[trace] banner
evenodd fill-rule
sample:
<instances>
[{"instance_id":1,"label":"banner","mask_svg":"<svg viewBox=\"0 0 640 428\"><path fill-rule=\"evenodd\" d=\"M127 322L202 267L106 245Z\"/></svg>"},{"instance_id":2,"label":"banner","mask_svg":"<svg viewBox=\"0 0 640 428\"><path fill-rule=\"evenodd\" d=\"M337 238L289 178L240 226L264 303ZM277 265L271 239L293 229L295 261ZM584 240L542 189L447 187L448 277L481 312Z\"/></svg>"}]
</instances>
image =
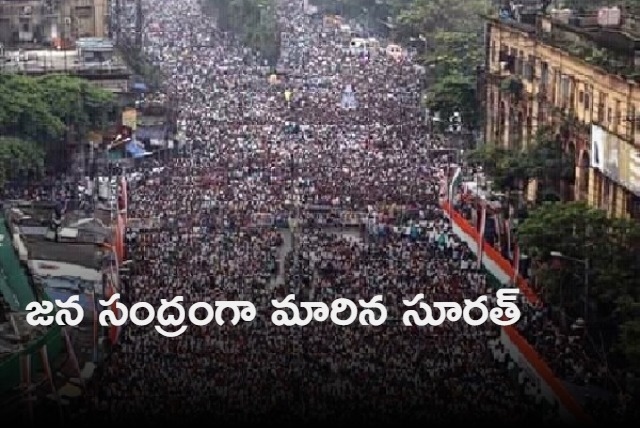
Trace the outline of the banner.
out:
<instances>
[{"instance_id":1,"label":"banner","mask_svg":"<svg viewBox=\"0 0 640 428\"><path fill-rule=\"evenodd\" d=\"M634 147L632 143L624 141L617 136L608 132L602 128L596 125L592 125L591 146L591 166L601 171L603 174L626 188L636 195L640 195L640 149Z\"/></svg>"},{"instance_id":2,"label":"banner","mask_svg":"<svg viewBox=\"0 0 640 428\"><path fill-rule=\"evenodd\" d=\"M455 191L462 181L462 169L458 166L454 174L450 185L449 190L448 200L452 203L454 202Z\"/></svg>"},{"instance_id":3,"label":"banner","mask_svg":"<svg viewBox=\"0 0 640 428\"><path fill-rule=\"evenodd\" d=\"M358 103L356 99L355 94L351 85L347 84L344 89L342 94L341 103L341 107L346 110L355 109L358 107Z\"/></svg>"}]
</instances>

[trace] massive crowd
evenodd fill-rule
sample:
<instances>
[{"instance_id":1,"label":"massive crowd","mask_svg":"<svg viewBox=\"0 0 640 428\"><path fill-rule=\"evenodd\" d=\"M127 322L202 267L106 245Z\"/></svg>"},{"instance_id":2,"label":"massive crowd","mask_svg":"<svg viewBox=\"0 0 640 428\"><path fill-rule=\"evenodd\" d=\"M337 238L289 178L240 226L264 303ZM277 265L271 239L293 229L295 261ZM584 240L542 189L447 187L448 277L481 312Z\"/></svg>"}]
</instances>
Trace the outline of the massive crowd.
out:
<instances>
[{"instance_id":1,"label":"massive crowd","mask_svg":"<svg viewBox=\"0 0 640 428\"><path fill-rule=\"evenodd\" d=\"M101 369L94 409L112 420L143 413L159 419L172 415L185 418L214 413L228 420L358 420L363 422L413 420L440 422L468 419L513 422L555 420L558 411L534 398L535 387L522 376L497 343L498 328L489 322L480 328L454 322L439 328L412 328L401 325L401 300L423 292L428 301L459 300L491 293L468 247L456 237L438 204L441 183L440 160L429 156L430 140L419 108L420 76L410 60L398 63L382 54L350 55L339 33L302 13L299 2L280 2L278 12L283 32L280 83L269 82L267 69L256 54L238 45L229 35L218 33L210 18L202 15L196 0L146 1L146 51L170 77L165 89L180 105L179 124L185 141L179 155L163 163L151 159L138 166L142 178L129 189L129 218L152 218L154 224L128 234L128 256L133 262L123 289L129 302L144 301L159 305L159 299L182 295L186 302L248 299L259 309L255 322L230 326L192 327L177 339L164 338L149 329L128 325L108 363ZM299 301L330 301L340 296L355 300L383 293L390 318L382 327L342 327L329 323L313 323L304 327L276 327L270 321L270 300L294 293ZM340 103L347 84L353 87L358 107L347 109ZM293 223L299 225L291 231L281 227ZM357 222L364 226L354 229L346 227Z\"/></svg>"}]
</instances>

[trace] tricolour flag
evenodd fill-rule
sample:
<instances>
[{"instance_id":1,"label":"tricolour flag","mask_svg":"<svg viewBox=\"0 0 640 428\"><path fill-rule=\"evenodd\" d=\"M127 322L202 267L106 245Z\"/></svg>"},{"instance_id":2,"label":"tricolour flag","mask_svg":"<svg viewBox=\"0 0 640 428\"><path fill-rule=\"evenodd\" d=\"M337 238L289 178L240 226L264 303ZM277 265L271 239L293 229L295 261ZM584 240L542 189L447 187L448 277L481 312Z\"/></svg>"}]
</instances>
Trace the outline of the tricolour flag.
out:
<instances>
[{"instance_id":1,"label":"tricolour flag","mask_svg":"<svg viewBox=\"0 0 640 428\"><path fill-rule=\"evenodd\" d=\"M505 219L504 221L505 227L505 231L507 246L507 253L510 258L512 254L512 253L511 230L510 219Z\"/></svg>"},{"instance_id":2,"label":"tricolour flag","mask_svg":"<svg viewBox=\"0 0 640 428\"><path fill-rule=\"evenodd\" d=\"M128 193L126 177L123 175L120 180L120 188L119 203L118 210L119 208L119 213L123 215L124 222L126 226L126 223L128 211Z\"/></svg>"},{"instance_id":3,"label":"tricolour flag","mask_svg":"<svg viewBox=\"0 0 640 428\"><path fill-rule=\"evenodd\" d=\"M514 250L513 262L514 266L513 265L514 271L512 280L513 284L513 285L517 285L517 281L519 276L520 260L520 251L519 247L516 242L514 245L515 249Z\"/></svg>"},{"instance_id":4,"label":"tricolour flag","mask_svg":"<svg viewBox=\"0 0 640 428\"><path fill-rule=\"evenodd\" d=\"M457 167L451 180L449 187L449 192L448 197L449 203L453 204L453 202L456 190L462 181L462 169L459 167Z\"/></svg>"},{"instance_id":5,"label":"tricolour flag","mask_svg":"<svg viewBox=\"0 0 640 428\"><path fill-rule=\"evenodd\" d=\"M478 250L478 268L482 267L483 250L484 242L484 238L486 223L486 217L487 213L485 204L481 204L481 208L479 229Z\"/></svg>"}]
</instances>

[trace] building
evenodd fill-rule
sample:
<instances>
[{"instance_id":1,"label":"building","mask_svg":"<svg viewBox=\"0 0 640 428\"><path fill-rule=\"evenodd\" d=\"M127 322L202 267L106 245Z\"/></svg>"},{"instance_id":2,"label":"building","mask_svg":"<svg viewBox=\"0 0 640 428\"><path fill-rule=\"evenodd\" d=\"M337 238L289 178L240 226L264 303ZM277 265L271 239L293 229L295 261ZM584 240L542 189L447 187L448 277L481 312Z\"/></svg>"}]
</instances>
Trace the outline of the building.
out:
<instances>
[{"instance_id":1,"label":"building","mask_svg":"<svg viewBox=\"0 0 640 428\"><path fill-rule=\"evenodd\" d=\"M108 36L108 0L0 0L0 42L7 47L24 46L65 46L72 45L77 39L85 37L97 37L102 38Z\"/></svg>"},{"instance_id":2,"label":"building","mask_svg":"<svg viewBox=\"0 0 640 428\"><path fill-rule=\"evenodd\" d=\"M124 96L130 93L130 80L132 73L109 39L91 38L80 38L74 43L75 49L57 49L53 48L34 50L4 50L4 60L0 62L0 72L13 73L35 76L53 73L61 73L68 74L89 80L93 84L118 95Z\"/></svg>"},{"instance_id":3,"label":"building","mask_svg":"<svg viewBox=\"0 0 640 428\"><path fill-rule=\"evenodd\" d=\"M640 18L625 16L616 8L602 8L592 13L578 14L568 10L544 12L537 8L531 11L503 9L498 16L487 16L486 111L485 141L513 149L525 148L540 127L548 125L555 131L558 143L575 163L575 176L561 180L563 199L588 201L591 205L605 209L613 216L640 218L640 69Z\"/></svg>"}]
</instances>

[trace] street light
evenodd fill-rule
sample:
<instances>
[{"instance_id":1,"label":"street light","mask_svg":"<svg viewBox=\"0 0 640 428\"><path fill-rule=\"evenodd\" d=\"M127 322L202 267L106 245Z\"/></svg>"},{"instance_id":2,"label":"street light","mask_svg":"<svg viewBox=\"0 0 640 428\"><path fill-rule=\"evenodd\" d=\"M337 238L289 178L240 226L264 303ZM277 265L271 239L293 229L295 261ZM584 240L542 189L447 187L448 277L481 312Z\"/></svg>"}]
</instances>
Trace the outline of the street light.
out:
<instances>
[{"instance_id":1,"label":"street light","mask_svg":"<svg viewBox=\"0 0 640 428\"><path fill-rule=\"evenodd\" d=\"M577 263L582 264L584 268L584 287L585 291L584 312L584 317L585 325L587 322L588 313L589 295L589 259L580 259L565 255L561 252L557 251L551 251L550 254L552 257L562 259L568 260Z\"/></svg>"}]
</instances>

